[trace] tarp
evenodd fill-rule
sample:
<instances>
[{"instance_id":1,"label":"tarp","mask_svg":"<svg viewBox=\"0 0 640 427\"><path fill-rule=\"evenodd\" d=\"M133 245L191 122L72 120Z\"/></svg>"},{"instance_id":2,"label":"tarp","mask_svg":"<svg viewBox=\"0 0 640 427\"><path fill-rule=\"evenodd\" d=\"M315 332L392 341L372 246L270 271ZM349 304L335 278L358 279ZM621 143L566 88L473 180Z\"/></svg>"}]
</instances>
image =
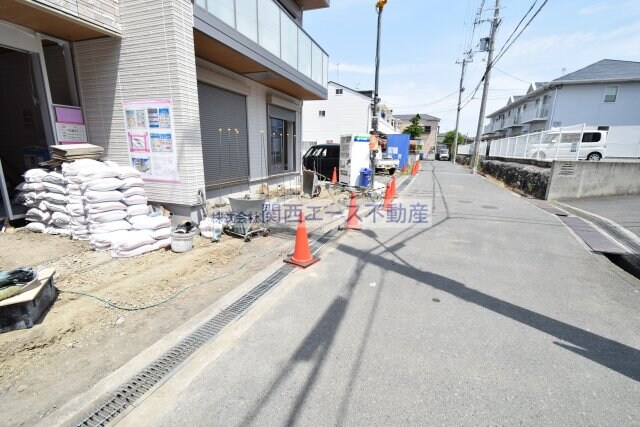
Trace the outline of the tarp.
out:
<instances>
[{"instance_id":1,"label":"tarp","mask_svg":"<svg viewBox=\"0 0 640 427\"><path fill-rule=\"evenodd\" d=\"M407 164L409 151L410 138L410 134L391 134L387 136L387 156L399 160L399 169L401 169Z\"/></svg>"}]
</instances>

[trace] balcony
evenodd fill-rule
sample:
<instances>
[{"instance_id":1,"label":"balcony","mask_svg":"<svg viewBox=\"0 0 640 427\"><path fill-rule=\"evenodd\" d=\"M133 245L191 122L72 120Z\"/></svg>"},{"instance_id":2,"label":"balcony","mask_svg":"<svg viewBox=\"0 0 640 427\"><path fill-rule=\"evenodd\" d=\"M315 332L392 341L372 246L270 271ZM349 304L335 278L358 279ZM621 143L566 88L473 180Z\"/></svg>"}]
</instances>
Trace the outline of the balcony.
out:
<instances>
[{"instance_id":1,"label":"balcony","mask_svg":"<svg viewBox=\"0 0 640 427\"><path fill-rule=\"evenodd\" d=\"M296 4L302 8L304 10L309 10L316 9L325 8L330 6L330 0L294 0Z\"/></svg>"},{"instance_id":2,"label":"balcony","mask_svg":"<svg viewBox=\"0 0 640 427\"><path fill-rule=\"evenodd\" d=\"M549 105L541 105L541 106L529 110L525 110L522 114L521 123L528 123L538 121L546 121L549 115L550 107Z\"/></svg>"},{"instance_id":3,"label":"balcony","mask_svg":"<svg viewBox=\"0 0 640 427\"><path fill-rule=\"evenodd\" d=\"M194 0L194 39L196 56L221 66L267 86L283 92L302 100L318 100L327 98L327 86L329 58L327 54L286 12L278 3L272 0Z\"/></svg>"}]
</instances>

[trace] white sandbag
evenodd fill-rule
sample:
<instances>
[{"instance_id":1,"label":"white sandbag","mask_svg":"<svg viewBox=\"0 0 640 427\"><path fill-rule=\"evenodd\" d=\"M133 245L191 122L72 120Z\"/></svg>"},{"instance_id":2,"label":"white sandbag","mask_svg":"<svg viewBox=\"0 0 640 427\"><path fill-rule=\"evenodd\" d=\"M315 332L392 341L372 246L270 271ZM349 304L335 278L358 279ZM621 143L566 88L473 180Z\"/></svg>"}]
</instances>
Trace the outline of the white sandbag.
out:
<instances>
[{"instance_id":1,"label":"white sandbag","mask_svg":"<svg viewBox=\"0 0 640 427\"><path fill-rule=\"evenodd\" d=\"M41 182L43 177L47 174L47 171L42 169L34 168L36 169L31 169L27 171L23 174L23 176L26 182L29 183Z\"/></svg>"},{"instance_id":2,"label":"white sandbag","mask_svg":"<svg viewBox=\"0 0 640 427\"><path fill-rule=\"evenodd\" d=\"M35 207L39 204L34 200L32 199L28 199L21 203L26 207L30 207L28 208Z\"/></svg>"},{"instance_id":3,"label":"white sandbag","mask_svg":"<svg viewBox=\"0 0 640 427\"><path fill-rule=\"evenodd\" d=\"M166 239L157 240L154 244L155 249L157 249L166 248L171 246L171 238L164 238Z\"/></svg>"},{"instance_id":4,"label":"white sandbag","mask_svg":"<svg viewBox=\"0 0 640 427\"><path fill-rule=\"evenodd\" d=\"M21 204L28 200L28 199L33 200L28 197L28 192L21 191L17 191L12 200L13 205L14 204Z\"/></svg>"},{"instance_id":5,"label":"white sandbag","mask_svg":"<svg viewBox=\"0 0 640 427\"><path fill-rule=\"evenodd\" d=\"M129 196L138 195L144 196L146 195L145 191L143 187L139 187L135 186L137 187L131 187L127 189L120 189L124 196L129 197Z\"/></svg>"},{"instance_id":6,"label":"white sandbag","mask_svg":"<svg viewBox=\"0 0 640 427\"><path fill-rule=\"evenodd\" d=\"M43 181L42 184L47 191L50 192L65 195L67 192L65 185L62 185Z\"/></svg>"},{"instance_id":7,"label":"white sandbag","mask_svg":"<svg viewBox=\"0 0 640 427\"><path fill-rule=\"evenodd\" d=\"M83 196L75 195L68 195L67 198L67 203L70 204L83 204L84 200L84 198Z\"/></svg>"},{"instance_id":8,"label":"white sandbag","mask_svg":"<svg viewBox=\"0 0 640 427\"><path fill-rule=\"evenodd\" d=\"M86 190L101 191L110 191L115 190L121 187L123 183L122 179L114 178L104 178L90 181L84 184L82 184L81 188L86 191Z\"/></svg>"},{"instance_id":9,"label":"white sandbag","mask_svg":"<svg viewBox=\"0 0 640 427\"><path fill-rule=\"evenodd\" d=\"M116 231L121 230L129 230L133 227L130 223L124 220L119 220L115 221L102 223L97 223L89 224L89 229L91 233L104 233Z\"/></svg>"},{"instance_id":10,"label":"white sandbag","mask_svg":"<svg viewBox=\"0 0 640 427\"><path fill-rule=\"evenodd\" d=\"M91 203L95 203L115 201L119 201L123 199L123 196L121 192L113 190L111 191L99 191L88 190L84 194L86 201Z\"/></svg>"},{"instance_id":11,"label":"white sandbag","mask_svg":"<svg viewBox=\"0 0 640 427\"><path fill-rule=\"evenodd\" d=\"M48 209L45 201L39 201L41 202L36 201L35 207L43 211L47 211Z\"/></svg>"},{"instance_id":12,"label":"white sandbag","mask_svg":"<svg viewBox=\"0 0 640 427\"><path fill-rule=\"evenodd\" d=\"M127 217L127 211L123 210L111 210L113 211L100 212L102 213L89 214L87 218L90 223L101 223L115 221L123 219Z\"/></svg>"},{"instance_id":13,"label":"white sandbag","mask_svg":"<svg viewBox=\"0 0 640 427\"><path fill-rule=\"evenodd\" d=\"M71 216L70 217L71 219L70 224L73 226L86 226L88 223L87 217L83 215L75 215L70 212Z\"/></svg>"},{"instance_id":14,"label":"white sandbag","mask_svg":"<svg viewBox=\"0 0 640 427\"><path fill-rule=\"evenodd\" d=\"M169 227L160 228L160 229L152 230L148 230L150 233L151 237L152 237L156 240L163 240L171 237L171 228Z\"/></svg>"},{"instance_id":15,"label":"white sandbag","mask_svg":"<svg viewBox=\"0 0 640 427\"><path fill-rule=\"evenodd\" d=\"M153 216L155 217L147 216L141 216L133 219L131 223L134 229L143 230L153 230L172 226L169 217L159 216Z\"/></svg>"},{"instance_id":16,"label":"white sandbag","mask_svg":"<svg viewBox=\"0 0 640 427\"><path fill-rule=\"evenodd\" d=\"M69 196L82 197L83 193L81 189L70 188L68 185L67 189L67 193Z\"/></svg>"},{"instance_id":17,"label":"white sandbag","mask_svg":"<svg viewBox=\"0 0 640 427\"><path fill-rule=\"evenodd\" d=\"M149 207L145 204L136 204L127 207L127 212L128 216L132 217L140 215L144 215L145 216L149 214Z\"/></svg>"},{"instance_id":18,"label":"white sandbag","mask_svg":"<svg viewBox=\"0 0 640 427\"><path fill-rule=\"evenodd\" d=\"M132 178L138 178L142 175L139 171L134 168L130 166L119 166L116 168L119 172L119 176L117 176L121 179Z\"/></svg>"},{"instance_id":19,"label":"white sandbag","mask_svg":"<svg viewBox=\"0 0 640 427\"><path fill-rule=\"evenodd\" d=\"M68 206L65 204L53 203L45 200L43 203L47 210L54 212L68 213L66 206Z\"/></svg>"},{"instance_id":20,"label":"white sandbag","mask_svg":"<svg viewBox=\"0 0 640 427\"><path fill-rule=\"evenodd\" d=\"M46 192L44 196L44 200L49 202L56 203L62 203L66 204L67 203L67 199L66 195L58 193L50 192Z\"/></svg>"},{"instance_id":21,"label":"white sandbag","mask_svg":"<svg viewBox=\"0 0 640 427\"><path fill-rule=\"evenodd\" d=\"M84 205L80 203L70 203L66 205L67 211L70 215L81 217L80 216L84 217L85 214Z\"/></svg>"},{"instance_id":22,"label":"white sandbag","mask_svg":"<svg viewBox=\"0 0 640 427\"><path fill-rule=\"evenodd\" d=\"M147 204L147 199L145 196L137 195L132 195L134 196L129 196L124 198L123 202L127 205L129 206L136 205L142 205L146 206Z\"/></svg>"},{"instance_id":23,"label":"white sandbag","mask_svg":"<svg viewBox=\"0 0 640 427\"><path fill-rule=\"evenodd\" d=\"M45 191L45 187L42 182L23 182L19 184L14 188L18 191L23 191L28 192L35 191L39 192L41 191Z\"/></svg>"},{"instance_id":24,"label":"white sandbag","mask_svg":"<svg viewBox=\"0 0 640 427\"><path fill-rule=\"evenodd\" d=\"M77 234L73 232L72 231L71 238L74 240L86 241L90 240L90 234Z\"/></svg>"},{"instance_id":25,"label":"white sandbag","mask_svg":"<svg viewBox=\"0 0 640 427\"><path fill-rule=\"evenodd\" d=\"M110 211L115 210L126 210L127 206L120 202L116 201L115 202L107 202L91 203L86 205L85 212L88 214L93 214L97 213Z\"/></svg>"},{"instance_id":26,"label":"white sandbag","mask_svg":"<svg viewBox=\"0 0 640 427\"><path fill-rule=\"evenodd\" d=\"M54 212L51 216L51 223L57 226L62 227L67 227L69 224L71 220L70 216L64 213L58 212Z\"/></svg>"},{"instance_id":27,"label":"white sandbag","mask_svg":"<svg viewBox=\"0 0 640 427\"><path fill-rule=\"evenodd\" d=\"M118 236L112 240L112 250L121 251L129 251L145 245L148 245L156 243L156 240L152 237L148 231L140 230L132 230L127 233Z\"/></svg>"},{"instance_id":28,"label":"white sandbag","mask_svg":"<svg viewBox=\"0 0 640 427\"><path fill-rule=\"evenodd\" d=\"M44 224L40 222L29 222L26 226L27 229L33 232L45 233L47 226Z\"/></svg>"},{"instance_id":29,"label":"white sandbag","mask_svg":"<svg viewBox=\"0 0 640 427\"><path fill-rule=\"evenodd\" d=\"M32 208L27 211L25 218L28 221L37 222L48 223L51 218L51 214L49 212L40 210L36 208Z\"/></svg>"},{"instance_id":30,"label":"white sandbag","mask_svg":"<svg viewBox=\"0 0 640 427\"><path fill-rule=\"evenodd\" d=\"M27 197L32 198L32 199L37 201L40 200L44 200L47 193L46 191L32 191L34 192L29 192L27 193Z\"/></svg>"},{"instance_id":31,"label":"white sandbag","mask_svg":"<svg viewBox=\"0 0 640 427\"><path fill-rule=\"evenodd\" d=\"M132 250L126 251L114 250L112 247L111 254L113 258L126 258L141 255L148 252L151 252L157 249L155 244L148 244L150 245L145 245Z\"/></svg>"},{"instance_id":32,"label":"white sandbag","mask_svg":"<svg viewBox=\"0 0 640 427\"><path fill-rule=\"evenodd\" d=\"M90 247L95 250L107 250L111 248L112 241L119 238L119 236L125 235L130 232L126 230L121 230L119 231L110 232L104 233L95 233L90 236Z\"/></svg>"},{"instance_id":33,"label":"white sandbag","mask_svg":"<svg viewBox=\"0 0 640 427\"><path fill-rule=\"evenodd\" d=\"M77 176L79 178L86 182L98 179L113 178L117 178L120 173L116 170L103 165L102 167L96 168L87 168L80 170Z\"/></svg>"},{"instance_id":34,"label":"white sandbag","mask_svg":"<svg viewBox=\"0 0 640 427\"><path fill-rule=\"evenodd\" d=\"M141 178L135 177L131 177L129 178L123 179L123 184L120 188L121 190L125 190L130 188L133 187L142 187L144 186L144 182Z\"/></svg>"},{"instance_id":35,"label":"white sandbag","mask_svg":"<svg viewBox=\"0 0 640 427\"><path fill-rule=\"evenodd\" d=\"M213 218L209 217L207 217L201 221L200 222L198 226L199 229L202 237L210 239L213 238L214 232L214 223Z\"/></svg>"},{"instance_id":36,"label":"white sandbag","mask_svg":"<svg viewBox=\"0 0 640 427\"><path fill-rule=\"evenodd\" d=\"M89 170L99 168L104 168L107 166L102 162L91 159L80 159L70 163L62 163L62 172L66 177L78 175L80 171L85 169Z\"/></svg>"},{"instance_id":37,"label":"white sandbag","mask_svg":"<svg viewBox=\"0 0 640 427\"><path fill-rule=\"evenodd\" d=\"M43 176L42 178L42 182L44 183L46 182L58 185L64 186L67 182L63 175L61 173L57 172L53 171L55 172L50 172Z\"/></svg>"}]
</instances>

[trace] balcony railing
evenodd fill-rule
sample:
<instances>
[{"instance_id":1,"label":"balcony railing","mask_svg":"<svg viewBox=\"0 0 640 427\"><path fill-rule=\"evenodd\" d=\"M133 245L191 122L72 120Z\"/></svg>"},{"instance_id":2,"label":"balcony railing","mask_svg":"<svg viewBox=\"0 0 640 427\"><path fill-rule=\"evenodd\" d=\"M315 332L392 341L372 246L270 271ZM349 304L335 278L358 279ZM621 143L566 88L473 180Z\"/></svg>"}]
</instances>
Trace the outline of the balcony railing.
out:
<instances>
[{"instance_id":1,"label":"balcony railing","mask_svg":"<svg viewBox=\"0 0 640 427\"><path fill-rule=\"evenodd\" d=\"M273 0L195 0L196 5L259 45L304 75L323 87L327 88L329 57L295 21Z\"/></svg>"}]
</instances>

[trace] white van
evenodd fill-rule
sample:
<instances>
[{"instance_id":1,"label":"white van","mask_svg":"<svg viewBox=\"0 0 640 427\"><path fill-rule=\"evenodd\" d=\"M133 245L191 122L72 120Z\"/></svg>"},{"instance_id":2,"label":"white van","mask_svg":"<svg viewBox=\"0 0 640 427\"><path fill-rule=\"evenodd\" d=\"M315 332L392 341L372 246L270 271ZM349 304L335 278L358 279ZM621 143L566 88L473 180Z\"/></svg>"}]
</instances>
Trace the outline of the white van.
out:
<instances>
[{"instance_id":1,"label":"white van","mask_svg":"<svg viewBox=\"0 0 640 427\"><path fill-rule=\"evenodd\" d=\"M605 157L606 144L608 135L608 131L585 131L584 133L575 131L567 132L562 132L553 129L550 131L544 132L540 138L540 134L531 134L532 141L529 143L527 157L542 160L580 160L599 161Z\"/></svg>"}]
</instances>

